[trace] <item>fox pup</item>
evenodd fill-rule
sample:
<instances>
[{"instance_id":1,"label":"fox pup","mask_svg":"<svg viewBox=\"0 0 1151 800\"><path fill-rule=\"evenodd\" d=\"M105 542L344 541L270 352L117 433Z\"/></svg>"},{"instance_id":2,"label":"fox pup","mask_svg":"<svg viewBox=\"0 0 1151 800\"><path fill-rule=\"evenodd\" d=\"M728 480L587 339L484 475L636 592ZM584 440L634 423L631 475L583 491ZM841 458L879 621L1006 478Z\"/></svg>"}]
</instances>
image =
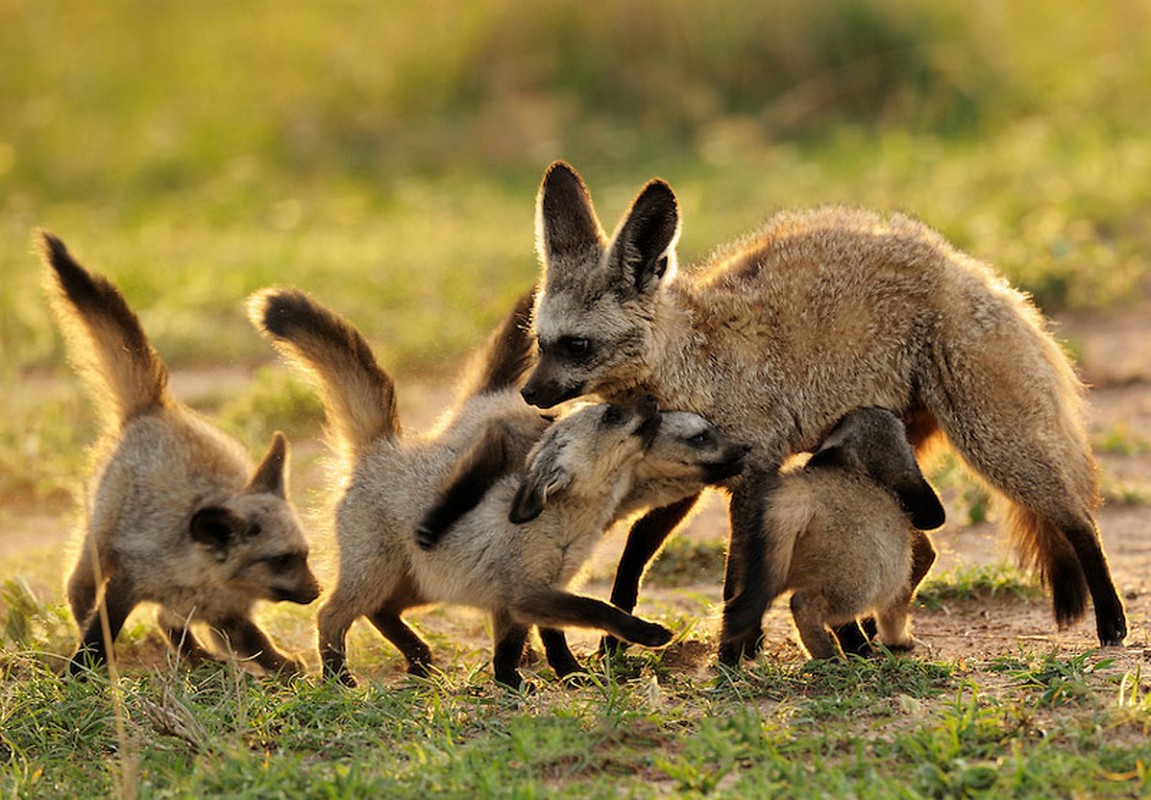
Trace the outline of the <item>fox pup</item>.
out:
<instances>
[{"instance_id":1,"label":"fox pup","mask_svg":"<svg viewBox=\"0 0 1151 800\"><path fill-rule=\"evenodd\" d=\"M278 432L262 462L254 468L241 446L173 398L168 389L167 371L122 294L110 281L81 267L55 235L42 234L42 253L50 269L46 287L58 323L67 340L71 357L104 420L105 439L82 546L67 585L67 595L82 637L69 666L72 674L82 673L90 662L102 661L133 608L145 600L159 604L159 623L170 645L193 660L208 656L189 629L190 622L204 622L240 656L250 657L268 672L296 672L301 663L278 652L252 618L253 605L260 599L308 604L319 595L319 587L308 565L308 546L286 494L288 445ZM103 632L102 617L107 619L108 639Z\"/></svg>"},{"instance_id":2,"label":"fox pup","mask_svg":"<svg viewBox=\"0 0 1151 800\"><path fill-rule=\"evenodd\" d=\"M563 641L549 641L548 636L565 627L589 627L605 630L622 640L655 647L666 644L671 634L665 628L639 619L607 603L566 591L611 523L640 508L672 502L699 492L703 487L739 473L747 449L728 442L703 417L683 412L658 413L652 400L634 404L585 406L554 423L532 450L524 477L509 475L493 485L472 512L463 515L443 533L434 552L412 552L412 573L426 598L491 610L496 641L493 667L497 681L518 688L521 679L516 669L530 625L539 625L551 666L562 676L581 669ZM463 464L490 463L489 448L498 447L485 438L463 458Z\"/></svg>"},{"instance_id":3,"label":"fox pup","mask_svg":"<svg viewBox=\"0 0 1151 800\"><path fill-rule=\"evenodd\" d=\"M1097 477L1082 418L1083 386L1035 307L986 265L958 251L928 227L909 217L835 207L775 215L761 229L696 272L678 272L675 249L681 226L676 198L667 183L654 179L642 190L610 239L603 233L585 184L569 165L557 161L544 176L537 204L537 238L543 274L532 317L540 355L522 395L540 408L592 392L611 402L651 393L663 407L693 411L713 421L724 435L754 445L755 456L739 479L731 481L731 541L720 657L729 664L755 652L766 601L780 590L763 571L763 539L776 535L760 525L769 483L786 456L813 448L848 410L881 405L903 417L916 450L943 438L1011 505L1007 525L1020 560L1036 569L1052 591L1055 622L1066 627L1084 616L1090 591L1101 645L1121 645L1127 631L1125 613L1111 577L1093 514L1098 504ZM663 510L619 568L613 599L635 593L646 553L666 536L693 501Z\"/></svg>"},{"instance_id":4,"label":"fox pup","mask_svg":"<svg viewBox=\"0 0 1151 800\"><path fill-rule=\"evenodd\" d=\"M363 615L403 654L411 674L425 675L433 660L430 648L400 616L407 609L433 602L413 576L412 556L418 551L414 538L417 525L450 480L461 456L478 441L489 440L505 448L501 465L492 465L492 482L503 472L521 470L529 451L548 423L518 395L518 388L531 363L531 340L526 336L531 297L526 294L473 360L472 367L457 389L458 403L428 436L406 437L401 430L393 378L379 366L368 343L350 323L300 291L273 288L254 295L249 304L250 319L291 365L307 374L317 386L325 409L330 443L342 456L342 493L335 507L335 528L339 552L338 583L321 606L316 623L324 676L355 685L346 660L346 634L353 623ZM480 500L473 495L454 511L460 516Z\"/></svg>"},{"instance_id":5,"label":"fox pup","mask_svg":"<svg viewBox=\"0 0 1151 800\"><path fill-rule=\"evenodd\" d=\"M826 626L848 624L861 615L874 612L880 642L891 649L910 649L914 643L910 631L910 605L914 589L912 585L912 538L942 525L946 516L938 497L920 471L901 420L886 409L870 408L849 412L802 468L783 471L766 504L765 525L773 534L768 543L767 565L772 585L792 590L791 611L803 644L814 658L831 658L838 654L837 642Z\"/></svg>"}]
</instances>

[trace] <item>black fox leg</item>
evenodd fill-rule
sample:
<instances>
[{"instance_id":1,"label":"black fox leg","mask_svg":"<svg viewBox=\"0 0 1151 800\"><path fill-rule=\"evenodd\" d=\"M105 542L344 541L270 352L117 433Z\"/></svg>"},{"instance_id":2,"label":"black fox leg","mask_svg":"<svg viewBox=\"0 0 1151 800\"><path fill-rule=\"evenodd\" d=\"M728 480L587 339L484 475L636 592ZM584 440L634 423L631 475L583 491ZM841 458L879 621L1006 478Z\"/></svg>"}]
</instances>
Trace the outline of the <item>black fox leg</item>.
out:
<instances>
[{"instance_id":1,"label":"black fox leg","mask_svg":"<svg viewBox=\"0 0 1151 800\"><path fill-rule=\"evenodd\" d=\"M430 648L414 630L403 621L398 612L390 608L383 608L371 614L369 618L373 625L401 652L408 664L408 673L420 677L426 677L432 664L432 654Z\"/></svg>"},{"instance_id":2,"label":"black fox leg","mask_svg":"<svg viewBox=\"0 0 1151 800\"><path fill-rule=\"evenodd\" d=\"M107 658L107 648L114 642L133 608L139 603L130 581L121 573L117 572L108 580L102 601L89 615L83 626L79 645L70 662L69 670L72 675L80 674L91 664L104 662ZM101 608L106 609L109 635L106 642L101 617Z\"/></svg>"},{"instance_id":3,"label":"black fox leg","mask_svg":"<svg viewBox=\"0 0 1151 800\"><path fill-rule=\"evenodd\" d=\"M529 630L528 626L515 621L507 611L503 610L493 613L493 634L495 641L493 656L493 672L496 681L517 691L522 685L522 678L519 673L518 668L523 652Z\"/></svg>"},{"instance_id":4,"label":"black fox leg","mask_svg":"<svg viewBox=\"0 0 1151 800\"><path fill-rule=\"evenodd\" d=\"M765 512L768 494L777 484L775 473L758 472L748 476L732 496L730 510L732 532L729 550L727 583L736 585L738 591L732 592L724 608L719 656L719 662L727 666L737 666L742 658L754 658L758 653L762 636L762 618L771 602L783 588L772 585L767 560L772 543L770 531L766 529ZM729 586L725 584L725 595L729 595ZM733 567L733 555L737 560Z\"/></svg>"},{"instance_id":5,"label":"black fox leg","mask_svg":"<svg viewBox=\"0 0 1151 800\"><path fill-rule=\"evenodd\" d=\"M282 654L276 649L263 631L250 619L243 617L231 617L218 624L219 632L225 639L228 645L236 654L244 658L250 658L268 672L275 673L293 674L302 671L302 664Z\"/></svg>"},{"instance_id":6,"label":"black fox leg","mask_svg":"<svg viewBox=\"0 0 1151 800\"><path fill-rule=\"evenodd\" d=\"M632 611L635 607L642 577L649 563L658 552L675 528L693 508L701 495L697 494L667 506L651 510L633 524L629 532L614 578L610 599L612 604L626 611ZM607 652L619 647L620 641L612 636L605 636L600 642L600 652Z\"/></svg>"},{"instance_id":7,"label":"black fox leg","mask_svg":"<svg viewBox=\"0 0 1151 800\"><path fill-rule=\"evenodd\" d=\"M555 672L557 676L562 678L572 674L585 672L584 668L576 658L569 647L563 630L555 628L542 627L538 630L544 647L548 663Z\"/></svg>"}]
</instances>

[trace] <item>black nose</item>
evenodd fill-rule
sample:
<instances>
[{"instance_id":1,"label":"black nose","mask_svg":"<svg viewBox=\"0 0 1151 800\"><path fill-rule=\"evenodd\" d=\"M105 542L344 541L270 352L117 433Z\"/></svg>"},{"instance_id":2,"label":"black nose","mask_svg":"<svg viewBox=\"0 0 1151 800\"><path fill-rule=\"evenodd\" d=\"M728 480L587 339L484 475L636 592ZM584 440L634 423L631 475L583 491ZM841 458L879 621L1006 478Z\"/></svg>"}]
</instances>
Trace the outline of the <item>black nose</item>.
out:
<instances>
[{"instance_id":1,"label":"black nose","mask_svg":"<svg viewBox=\"0 0 1151 800\"><path fill-rule=\"evenodd\" d=\"M533 388L526 386L522 388L520 393L523 399L530 405L534 405L539 393Z\"/></svg>"}]
</instances>

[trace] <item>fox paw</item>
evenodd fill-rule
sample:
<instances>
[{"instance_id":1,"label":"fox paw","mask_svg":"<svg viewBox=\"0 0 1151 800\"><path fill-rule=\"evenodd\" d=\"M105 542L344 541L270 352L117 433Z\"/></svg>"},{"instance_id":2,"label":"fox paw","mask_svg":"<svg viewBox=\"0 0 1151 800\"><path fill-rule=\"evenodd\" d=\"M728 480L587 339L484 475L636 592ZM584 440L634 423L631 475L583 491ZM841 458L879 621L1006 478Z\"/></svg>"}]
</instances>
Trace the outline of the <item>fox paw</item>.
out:
<instances>
[{"instance_id":1,"label":"fox paw","mask_svg":"<svg viewBox=\"0 0 1151 800\"><path fill-rule=\"evenodd\" d=\"M642 645L646 647L655 648L661 647L669 643L673 636L673 632L662 625L656 623L644 622L641 627L636 630L639 635L633 638L634 643Z\"/></svg>"}]
</instances>

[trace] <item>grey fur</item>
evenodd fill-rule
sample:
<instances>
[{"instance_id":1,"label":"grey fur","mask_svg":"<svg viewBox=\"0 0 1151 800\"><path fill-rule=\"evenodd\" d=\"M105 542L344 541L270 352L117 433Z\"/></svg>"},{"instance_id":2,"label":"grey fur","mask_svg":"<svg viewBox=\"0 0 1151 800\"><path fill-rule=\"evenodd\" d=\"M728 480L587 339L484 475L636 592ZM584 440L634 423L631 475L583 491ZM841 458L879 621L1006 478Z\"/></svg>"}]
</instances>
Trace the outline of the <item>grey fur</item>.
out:
<instances>
[{"instance_id":1,"label":"grey fur","mask_svg":"<svg viewBox=\"0 0 1151 800\"><path fill-rule=\"evenodd\" d=\"M455 602L493 611L498 680L517 686L520 680L516 667L529 624L568 625L571 615L588 614L589 599L560 594L614 515L639 509L648 497L657 502L700 491L704 476L736 471L745 451L726 444L710 424L695 415L671 414L659 417L666 462L643 458L643 447L623 426L640 412L622 409L620 424L599 433L597 426L607 408L586 409L549 428L543 442L535 443L548 424L521 399L515 386L485 384L478 394L465 393L432 435L407 442L400 436L391 377L366 355L367 345L351 325L312 300L288 290L269 290L254 297L249 307L253 321L293 364L313 376L319 385L337 448L347 455L342 494L336 505L336 532L341 557L338 584L319 610L318 635L325 676L355 684L346 662L345 636L353 621L364 615L403 653L412 674L426 674L433 660L429 647L400 617L406 610L435 602ZM519 475L500 478L477 505L448 529L433 550L425 550L416 542L415 529L458 470L459 462L474 460L473 448L495 440L517 454L507 458L530 464L524 479L523 526L509 521L521 481ZM608 615L651 643L666 641L663 629L612 609ZM627 494L636 476L647 481L646 495ZM530 347L526 334L520 343L504 338L505 346ZM708 448L690 441L706 431Z\"/></svg>"},{"instance_id":2,"label":"grey fur","mask_svg":"<svg viewBox=\"0 0 1151 800\"><path fill-rule=\"evenodd\" d=\"M252 619L254 604L261 599L307 603L318 597L319 587L307 564L308 546L286 494L287 441L277 432L261 465L254 466L240 445L170 396L166 370L120 292L107 280L80 267L57 238L45 233L42 252L50 269L46 283L57 321L67 336L71 354L106 423L105 438L89 504L90 511L76 565L68 580L67 595L82 638L69 668L81 674L90 662L102 661L130 611L141 601L160 604L159 622L171 646L191 658L208 656L189 629L190 623L205 623L241 657L250 658L269 672L296 672L302 664L278 652ZM107 637L101 614L107 614Z\"/></svg>"},{"instance_id":3,"label":"grey fur","mask_svg":"<svg viewBox=\"0 0 1151 800\"><path fill-rule=\"evenodd\" d=\"M548 423L518 395L518 376L507 371L501 380L493 380L492 364L528 363L507 349L530 352L531 342L515 323L521 314L517 308L478 356L473 375L465 376L459 401L427 436L402 434L392 377L377 364L365 339L349 322L301 292L277 288L256 294L249 303L250 319L292 365L312 378L320 390L333 447L343 455L338 483L342 491L335 505L335 530L340 555L337 584L321 606L317 619L318 639L324 675L352 685L355 681L347 666L345 634L356 620L364 616L401 651L412 674L425 675L433 660L429 646L400 618L403 611L433 602L413 576L413 558L420 552L413 536L426 511L433 506L460 458L495 429L508 450L507 461L521 464ZM489 376L476 381L474 374Z\"/></svg>"},{"instance_id":4,"label":"grey fur","mask_svg":"<svg viewBox=\"0 0 1151 800\"><path fill-rule=\"evenodd\" d=\"M622 639L650 646L664 645L671 636L665 628L634 617L604 602L568 593L565 588L574 580L608 526L636 509L672 502L699 491L718 466L728 475L738 472L746 449L728 444L702 417L681 412L661 415L642 404L602 405L582 407L554 423L534 447L523 477L508 476L495 484L478 506L446 533L436 550L429 552L409 547L411 574L426 599L489 610L496 623L497 654L495 666L497 680L515 686L520 682L513 660L501 663L499 642L520 635L530 625L554 628L573 626L601 628Z\"/></svg>"}]
</instances>

